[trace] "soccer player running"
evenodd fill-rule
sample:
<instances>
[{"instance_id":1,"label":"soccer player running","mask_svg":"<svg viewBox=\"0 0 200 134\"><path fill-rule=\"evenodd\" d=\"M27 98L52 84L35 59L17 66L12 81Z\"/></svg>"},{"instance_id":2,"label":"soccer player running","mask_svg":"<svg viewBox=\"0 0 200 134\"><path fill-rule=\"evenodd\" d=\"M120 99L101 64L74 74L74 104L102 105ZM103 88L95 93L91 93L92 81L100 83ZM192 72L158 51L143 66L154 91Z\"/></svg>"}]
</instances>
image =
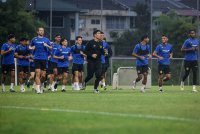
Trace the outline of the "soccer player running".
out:
<instances>
[{"instance_id":1,"label":"soccer player running","mask_svg":"<svg viewBox=\"0 0 200 134\"><path fill-rule=\"evenodd\" d=\"M5 84L6 77L8 74L9 73L10 73L11 83L10 88L10 92L15 92L14 88L15 76L15 71L14 54L16 46L15 41L16 40L14 35L12 34L10 34L9 36L8 34L7 41L8 39L7 43L4 43L1 48L2 64L2 75L1 79L2 87L2 91L4 92L6 91L4 82Z\"/></svg>"},{"instance_id":2,"label":"soccer player running","mask_svg":"<svg viewBox=\"0 0 200 134\"><path fill-rule=\"evenodd\" d=\"M56 50L53 56L53 58L58 59L58 65L57 63L58 69L58 81L59 81L63 78L62 82L62 86L61 91L64 92L66 91L66 87L67 81L69 70L69 61L72 60L72 57L70 53L71 51L70 47L67 46L68 42L66 38L62 38L60 42L61 46L61 47Z\"/></svg>"},{"instance_id":3,"label":"soccer player running","mask_svg":"<svg viewBox=\"0 0 200 134\"><path fill-rule=\"evenodd\" d=\"M148 59L152 58L151 57L150 52L150 46L148 45L149 39L147 35L143 35L145 36L142 36L141 41L140 43L136 45L133 51L132 55L135 57L136 57L136 68L138 77L137 77L135 81L133 81L133 86L134 90L136 86L136 83L140 81L143 78L141 90L141 92L145 92L145 87L147 82L148 68Z\"/></svg>"},{"instance_id":4,"label":"soccer player running","mask_svg":"<svg viewBox=\"0 0 200 134\"><path fill-rule=\"evenodd\" d=\"M31 52L28 47L29 43L29 40L26 38L21 38L20 40L20 44L16 47L15 54L15 56L18 60L18 64L19 76L20 90L21 92L25 92L25 81L27 80L29 71L29 60Z\"/></svg>"},{"instance_id":5,"label":"soccer player running","mask_svg":"<svg viewBox=\"0 0 200 134\"><path fill-rule=\"evenodd\" d=\"M156 48L153 53L153 57L154 56L158 58L158 66L159 80L158 78L159 90L161 92L163 92L163 87L162 89L163 83L164 82L165 82L171 79L170 64L170 59L172 59L173 55L172 49L172 45L168 43L168 37L165 35L163 35L162 38L162 43L156 46Z\"/></svg>"},{"instance_id":6,"label":"soccer player running","mask_svg":"<svg viewBox=\"0 0 200 134\"><path fill-rule=\"evenodd\" d=\"M37 32L38 36L33 38L29 47L31 48L29 49L34 49L34 56L35 70L36 78L35 76L36 88L36 93L41 94L39 93L43 93L43 89L39 87L42 87L42 83L45 81L46 73L46 65L48 58L48 53L49 49L52 49L51 45L50 47L50 42L48 38L44 37L44 29L43 27L39 27L37 30Z\"/></svg>"},{"instance_id":7,"label":"soccer player running","mask_svg":"<svg viewBox=\"0 0 200 134\"><path fill-rule=\"evenodd\" d=\"M56 80L57 82L57 77L58 73L57 68L58 59L53 58L53 56L57 49L60 48L61 35L57 34L55 37L55 42L53 44L52 48L51 55L49 63L49 85L48 89L53 91L55 90L56 92L57 88L57 85Z\"/></svg>"},{"instance_id":8,"label":"soccer player running","mask_svg":"<svg viewBox=\"0 0 200 134\"><path fill-rule=\"evenodd\" d=\"M194 30L190 30L189 33L189 38L186 40L185 41L183 45L182 46L181 51L184 52L184 63L185 73L182 79L181 84L181 90L184 90L184 82L185 80L188 76L190 72L191 69L193 73L193 86L192 90L193 92L197 92L196 88L197 80L198 63L197 61L198 59L198 54L197 54L198 52L199 42L197 38L196 37L195 32Z\"/></svg>"},{"instance_id":9,"label":"soccer player running","mask_svg":"<svg viewBox=\"0 0 200 134\"><path fill-rule=\"evenodd\" d=\"M94 39L89 41L86 46L85 50L87 57L87 77L86 77L83 85L85 89L86 85L86 84L93 76L95 73L96 79L94 85L94 93L99 93L98 86L101 79L101 70L102 66L101 59L101 55L104 55L104 51L103 46L101 39L101 31L99 30L95 30L93 33Z\"/></svg>"},{"instance_id":10,"label":"soccer player running","mask_svg":"<svg viewBox=\"0 0 200 134\"><path fill-rule=\"evenodd\" d=\"M82 43L82 38L81 36L77 36L76 39L76 44L71 47L71 52L73 57L72 64L73 62L72 70L73 70L72 72L74 76L74 82L73 84L74 88L72 89L77 90L83 89L82 88L82 81L83 77L82 79L83 69L84 59L86 56L86 54L84 54L85 48L84 44L83 46Z\"/></svg>"},{"instance_id":11,"label":"soccer player running","mask_svg":"<svg viewBox=\"0 0 200 134\"><path fill-rule=\"evenodd\" d=\"M106 84L106 74L109 64L108 56L109 57L111 57L112 53L112 51L109 51L112 49L109 49L110 47L106 41L106 39L104 35L104 32L101 32L101 39L103 44L103 48L105 53L105 55L101 55L102 69L101 76L102 78L99 84L100 84L101 88L103 88L105 90L107 89Z\"/></svg>"}]
</instances>

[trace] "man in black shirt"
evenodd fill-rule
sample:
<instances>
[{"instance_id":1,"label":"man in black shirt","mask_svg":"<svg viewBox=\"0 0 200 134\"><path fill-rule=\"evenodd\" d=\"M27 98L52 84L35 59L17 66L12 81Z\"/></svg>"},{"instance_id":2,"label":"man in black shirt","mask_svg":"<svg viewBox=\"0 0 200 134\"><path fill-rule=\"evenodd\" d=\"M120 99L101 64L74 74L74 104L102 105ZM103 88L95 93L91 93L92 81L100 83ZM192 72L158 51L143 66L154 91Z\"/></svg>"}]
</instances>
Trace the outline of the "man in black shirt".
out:
<instances>
[{"instance_id":1,"label":"man in black shirt","mask_svg":"<svg viewBox=\"0 0 200 134\"><path fill-rule=\"evenodd\" d=\"M86 84L93 76L95 72L96 79L94 85L94 93L99 93L98 86L101 79L101 65L102 67L101 60L101 55L104 55L103 45L101 41L101 31L99 30L97 30L93 32L94 39L89 41L86 46L85 51L85 52L87 56L87 77L85 79L83 86L86 87Z\"/></svg>"}]
</instances>

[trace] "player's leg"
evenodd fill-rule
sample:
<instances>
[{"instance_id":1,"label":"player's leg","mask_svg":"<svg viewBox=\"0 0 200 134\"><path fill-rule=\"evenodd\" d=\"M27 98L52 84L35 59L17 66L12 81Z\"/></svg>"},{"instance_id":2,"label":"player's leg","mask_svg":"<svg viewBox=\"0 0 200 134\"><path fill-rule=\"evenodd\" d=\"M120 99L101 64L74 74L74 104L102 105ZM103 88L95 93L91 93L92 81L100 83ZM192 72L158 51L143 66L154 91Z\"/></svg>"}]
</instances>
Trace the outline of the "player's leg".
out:
<instances>
[{"instance_id":1,"label":"player's leg","mask_svg":"<svg viewBox=\"0 0 200 134\"><path fill-rule=\"evenodd\" d=\"M14 88L15 78L15 65L13 63L10 67L11 77L11 83L10 88L10 92L15 92Z\"/></svg>"},{"instance_id":2,"label":"player's leg","mask_svg":"<svg viewBox=\"0 0 200 134\"><path fill-rule=\"evenodd\" d=\"M19 81L20 87L20 91L23 92L25 91L24 86L24 74L23 67L22 66L18 66L19 74Z\"/></svg>"},{"instance_id":3,"label":"player's leg","mask_svg":"<svg viewBox=\"0 0 200 134\"><path fill-rule=\"evenodd\" d=\"M198 66L198 63L196 62L194 62L192 67L193 77L193 87L192 91L195 92L197 92L196 88L197 82Z\"/></svg>"},{"instance_id":4,"label":"player's leg","mask_svg":"<svg viewBox=\"0 0 200 134\"><path fill-rule=\"evenodd\" d=\"M137 66L136 69L137 73L137 77L133 82L133 87L131 88L135 89L136 87L137 82L139 82L142 78L143 74L142 76L142 67L141 66Z\"/></svg>"},{"instance_id":5,"label":"player's leg","mask_svg":"<svg viewBox=\"0 0 200 134\"><path fill-rule=\"evenodd\" d=\"M7 69L6 65L2 65L2 69L1 82L2 88L2 92L5 92L6 91L5 87L5 83L6 77L8 73L8 67Z\"/></svg>"},{"instance_id":6,"label":"player's leg","mask_svg":"<svg viewBox=\"0 0 200 134\"><path fill-rule=\"evenodd\" d=\"M86 87L86 83L93 77L95 70L95 66L93 62L88 62L87 67L87 75L84 81L83 85L83 89L87 88Z\"/></svg>"},{"instance_id":7,"label":"player's leg","mask_svg":"<svg viewBox=\"0 0 200 134\"><path fill-rule=\"evenodd\" d=\"M38 60L33 61L35 62L35 79L36 87L35 85L36 91L36 93L40 94L42 92L40 92L41 78L41 62L42 61Z\"/></svg>"},{"instance_id":8,"label":"player's leg","mask_svg":"<svg viewBox=\"0 0 200 134\"><path fill-rule=\"evenodd\" d=\"M68 68L64 68L63 73L63 77L62 86L62 90L60 91L65 92L66 90L67 81L68 75Z\"/></svg>"},{"instance_id":9,"label":"player's leg","mask_svg":"<svg viewBox=\"0 0 200 134\"><path fill-rule=\"evenodd\" d=\"M74 70L74 90L80 90L79 83L79 71L78 70Z\"/></svg>"},{"instance_id":10,"label":"player's leg","mask_svg":"<svg viewBox=\"0 0 200 134\"><path fill-rule=\"evenodd\" d=\"M184 83L185 79L189 76L190 70L190 64L192 63L185 61L184 62L184 70L185 70L181 83L181 90L184 90Z\"/></svg>"},{"instance_id":11,"label":"player's leg","mask_svg":"<svg viewBox=\"0 0 200 134\"><path fill-rule=\"evenodd\" d=\"M101 62L96 62L95 67L95 73L96 79L94 85L94 93L99 93L98 87L99 85L99 83L101 80L102 66Z\"/></svg>"}]
</instances>

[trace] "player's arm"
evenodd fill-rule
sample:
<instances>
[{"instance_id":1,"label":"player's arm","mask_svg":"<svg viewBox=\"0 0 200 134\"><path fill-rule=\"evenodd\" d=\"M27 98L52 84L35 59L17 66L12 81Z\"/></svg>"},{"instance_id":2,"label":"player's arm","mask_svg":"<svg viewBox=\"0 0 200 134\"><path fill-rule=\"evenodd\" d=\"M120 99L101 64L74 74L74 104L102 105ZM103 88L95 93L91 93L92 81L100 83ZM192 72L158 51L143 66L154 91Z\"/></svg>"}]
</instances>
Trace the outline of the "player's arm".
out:
<instances>
[{"instance_id":1,"label":"player's arm","mask_svg":"<svg viewBox=\"0 0 200 134\"><path fill-rule=\"evenodd\" d=\"M146 59L145 58L145 57L137 54L138 50L138 47L136 45L132 53L132 57L133 56L142 60Z\"/></svg>"},{"instance_id":2,"label":"player's arm","mask_svg":"<svg viewBox=\"0 0 200 134\"><path fill-rule=\"evenodd\" d=\"M158 55L159 49L160 51L159 44L154 51L153 54L153 56L161 60L163 59L163 57Z\"/></svg>"},{"instance_id":3,"label":"player's arm","mask_svg":"<svg viewBox=\"0 0 200 134\"><path fill-rule=\"evenodd\" d=\"M53 58L63 60L61 59L65 59L64 58L63 54L62 56L59 56L60 51L59 53L59 51L61 50L57 49L53 55Z\"/></svg>"},{"instance_id":4,"label":"player's arm","mask_svg":"<svg viewBox=\"0 0 200 134\"><path fill-rule=\"evenodd\" d=\"M6 51L2 50L1 51L1 55L5 55L9 54L12 50L12 48L8 48L10 49Z\"/></svg>"},{"instance_id":5,"label":"player's arm","mask_svg":"<svg viewBox=\"0 0 200 134\"><path fill-rule=\"evenodd\" d=\"M21 55L20 54L19 56L17 51L16 53L15 51L14 56L19 59L23 59L25 57Z\"/></svg>"},{"instance_id":6,"label":"player's arm","mask_svg":"<svg viewBox=\"0 0 200 134\"><path fill-rule=\"evenodd\" d=\"M186 40L182 46L181 51L183 52L196 51L198 49L195 47L186 48L186 44L187 46L189 42L187 41Z\"/></svg>"},{"instance_id":7,"label":"player's arm","mask_svg":"<svg viewBox=\"0 0 200 134\"><path fill-rule=\"evenodd\" d=\"M93 54L92 51L91 45L92 47L91 41L89 41L86 45L85 50L85 55L86 53L87 57L96 58L97 56L97 54Z\"/></svg>"},{"instance_id":8,"label":"player's arm","mask_svg":"<svg viewBox=\"0 0 200 134\"><path fill-rule=\"evenodd\" d=\"M1 52L1 56L2 54L3 56L9 54L13 49L10 47L6 52L6 50L5 46L2 46Z\"/></svg>"}]
</instances>

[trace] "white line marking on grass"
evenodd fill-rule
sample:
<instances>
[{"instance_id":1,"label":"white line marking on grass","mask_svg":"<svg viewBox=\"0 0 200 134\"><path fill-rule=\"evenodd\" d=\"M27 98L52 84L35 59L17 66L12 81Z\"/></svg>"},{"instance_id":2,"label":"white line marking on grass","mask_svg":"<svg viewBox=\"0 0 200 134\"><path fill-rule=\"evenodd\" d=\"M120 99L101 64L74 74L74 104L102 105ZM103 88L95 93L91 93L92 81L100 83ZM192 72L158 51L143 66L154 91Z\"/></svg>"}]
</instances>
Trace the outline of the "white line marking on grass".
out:
<instances>
[{"instance_id":1,"label":"white line marking on grass","mask_svg":"<svg viewBox=\"0 0 200 134\"><path fill-rule=\"evenodd\" d=\"M195 122L200 122L200 120L198 119L182 118L170 116L161 116L153 115L137 114L133 114L119 113L103 112L87 111L81 110L65 109L59 109L44 108L28 107L11 106L0 106L0 108L5 109L19 109L28 110L41 111L45 111L62 112L75 113L92 114L96 115L111 116L125 117L142 118L146 119L163 120L178 121Z\"/></svg>"}]
</instances>

